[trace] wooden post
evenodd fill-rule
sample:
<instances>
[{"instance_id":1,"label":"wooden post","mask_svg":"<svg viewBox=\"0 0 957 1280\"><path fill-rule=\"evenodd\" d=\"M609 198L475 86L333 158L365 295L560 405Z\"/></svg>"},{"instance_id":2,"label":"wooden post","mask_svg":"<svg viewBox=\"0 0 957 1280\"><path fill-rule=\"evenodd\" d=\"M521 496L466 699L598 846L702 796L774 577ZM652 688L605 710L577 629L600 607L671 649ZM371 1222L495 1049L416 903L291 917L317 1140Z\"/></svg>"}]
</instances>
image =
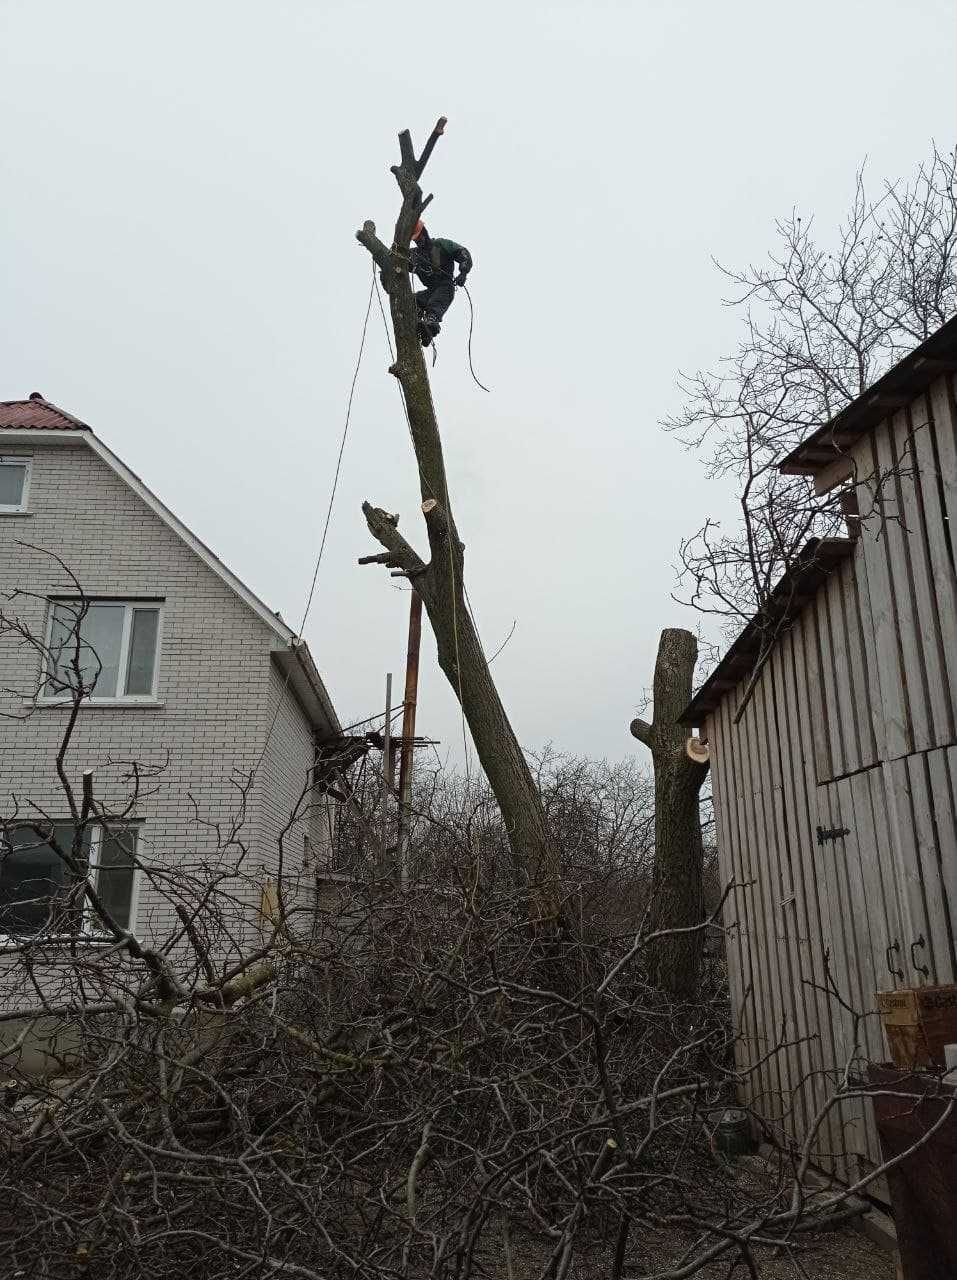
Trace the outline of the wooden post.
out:
<instances>
[{"instance_id":1,"label":"wooden post","mask_svg":"<svg viewBox=\"0 0 957 1280\"><path fill-rule=\"evenodd\" d=\"M408 885L409 871L407 854L409 830L411 825L410 803L415 729L421 631L422 598L413 588L410 603L409 627L399 777L398 852L401 885L404 889Z\"/></svg>"},{"instance_id":2,"label":"wooden post","mask_svg":"<svg viewBox=\"0 0 957 1280\"><path fill-rule=\"evenodd\" d=\"M383 738L382 785L381 802L382 807L381 822L381 859L380 874L385 875L387 870L388 854L388 839L389 797L391 789L390 766L391 750L392 672L386 675L386 697L385 720Z\"/></svg>"}]
</instances>

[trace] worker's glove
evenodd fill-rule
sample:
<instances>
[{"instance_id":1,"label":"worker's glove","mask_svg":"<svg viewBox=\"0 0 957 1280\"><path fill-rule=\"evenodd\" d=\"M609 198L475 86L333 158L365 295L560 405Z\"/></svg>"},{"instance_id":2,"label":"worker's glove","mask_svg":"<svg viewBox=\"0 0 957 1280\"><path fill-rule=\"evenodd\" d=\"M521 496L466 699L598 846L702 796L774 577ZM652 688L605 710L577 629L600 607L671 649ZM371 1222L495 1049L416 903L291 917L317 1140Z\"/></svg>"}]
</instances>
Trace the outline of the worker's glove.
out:
<instances>
[{"instance_id":1,"label":"worker's glove","mask_svg":"<svg viewBox=\"0 0 957 1280\"><path fill-rule=\"evenodd\" d=\"M467 277L465 273L460 273L458 277L455 279L454 284L457 286L465 286Z\"/></svg>"}]
</instances>

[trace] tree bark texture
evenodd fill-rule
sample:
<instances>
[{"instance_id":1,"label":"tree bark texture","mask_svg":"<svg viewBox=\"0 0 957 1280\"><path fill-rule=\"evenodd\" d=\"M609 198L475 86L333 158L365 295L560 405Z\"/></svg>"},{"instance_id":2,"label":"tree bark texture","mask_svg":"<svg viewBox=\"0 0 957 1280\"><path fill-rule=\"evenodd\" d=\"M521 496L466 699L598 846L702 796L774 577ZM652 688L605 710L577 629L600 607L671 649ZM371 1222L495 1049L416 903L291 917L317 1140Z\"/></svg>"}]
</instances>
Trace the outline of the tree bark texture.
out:
<instances>
[{"instance_id":1,"label":"tree bark texture","mask_svg":"<svg viewBox=\"0 0 957 1280\"><path fill-rule=\"evenodd\" d=\"M407 575L421 596L436 637L439 663L464 711L477 753L506 822L516 871L533 886L541 913L551 916L558 912L558 870L538 789L495 686L464 596L464 549L452 514L439 427L417 328L416 307L409 270L411 233L430 197L424 199L418 181L446 122L441 118L419 157L415 156L408 130L399 135L401 163L392 169L403 197L391 249L377 238L374 223L366 222L356 237L374 258L389 298L397 355L392 371L401 385L418 471L430 557L426 564L398 531L396 518L367 502L362 505L369 530L386 551L372 558Z\"/></svg>"},{"instance_id":2,"label":"tree bark texture","mask_svg":"<svg viewBox=\"0 0 957 1280\"><path fill-rule=\"evenodd\" d=\"M681 629L664 629L661 634L654 674L652 724L638 718L631 723L631 733L652 752L655 788L655 853L653 883L652 925L657 929L691 929L703 921L703 849L698 796L710 765L690 760L686 750L688 732L677 720L691 699L693 678L697 657L697 640L691 632ZM699 929L693 932L671 934L655 941L651 961L654 978L659 985L678 997L690 996L697 990L705 931Z\"/></svg>"}]
</instances>

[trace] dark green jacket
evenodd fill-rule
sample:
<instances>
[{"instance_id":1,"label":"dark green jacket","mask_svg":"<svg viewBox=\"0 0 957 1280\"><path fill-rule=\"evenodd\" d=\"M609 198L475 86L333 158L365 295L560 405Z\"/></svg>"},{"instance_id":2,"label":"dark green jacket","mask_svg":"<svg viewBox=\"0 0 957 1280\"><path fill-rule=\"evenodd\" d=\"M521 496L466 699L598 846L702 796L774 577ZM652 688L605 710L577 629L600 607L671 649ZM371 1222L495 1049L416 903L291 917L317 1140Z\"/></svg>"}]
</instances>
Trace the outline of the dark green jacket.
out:
<instances>
[{"instance_id":1,"label":"dark green jacket","mask_svg":"<svg viewBox=\"0 0 957 1280\"><path fill-rule=\"evenodd\" d=\"M456 263L463 275L468 273L473 265L471 255L465 247L449 239L423 237L423 242L415 245L411 257L411 269L421 282L427 286L432 286L444 280L452 280Z\"/></svg>"}]
</instances>

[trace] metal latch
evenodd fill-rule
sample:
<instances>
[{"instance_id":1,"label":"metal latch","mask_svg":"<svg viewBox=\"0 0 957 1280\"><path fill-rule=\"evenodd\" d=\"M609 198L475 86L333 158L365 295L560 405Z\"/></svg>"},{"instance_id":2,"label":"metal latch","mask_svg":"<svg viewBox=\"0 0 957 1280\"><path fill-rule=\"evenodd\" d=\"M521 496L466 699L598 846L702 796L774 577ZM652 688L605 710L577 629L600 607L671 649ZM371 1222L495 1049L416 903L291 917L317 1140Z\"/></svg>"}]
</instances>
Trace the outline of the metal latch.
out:
<instances>
[{"instance_id":1,"label":"metal latch","mask_svg":"<svg viewBox=\"0 0 957 1280\"><path fill-rule=\"evenodd\" d=\"M850 829L846 827L838 828L826 829L819 825L816 827L817 839L817 845L822 846L827 842L836 840L850 834Z\"/></svg>"},{"instance_id":2,"label":"metal latch","mask_svg":"<svg viewBox=\"0 0 957 1280\"><path fill-rule=\"evenodd\" d=\"M915 952L918 947L925 948L927 944L922 932L919 937L910 943L911 963L915 970L920 973L926 978L930 976L930 969L925 965L918 964Z\"/></svg>"}]
</instances>

